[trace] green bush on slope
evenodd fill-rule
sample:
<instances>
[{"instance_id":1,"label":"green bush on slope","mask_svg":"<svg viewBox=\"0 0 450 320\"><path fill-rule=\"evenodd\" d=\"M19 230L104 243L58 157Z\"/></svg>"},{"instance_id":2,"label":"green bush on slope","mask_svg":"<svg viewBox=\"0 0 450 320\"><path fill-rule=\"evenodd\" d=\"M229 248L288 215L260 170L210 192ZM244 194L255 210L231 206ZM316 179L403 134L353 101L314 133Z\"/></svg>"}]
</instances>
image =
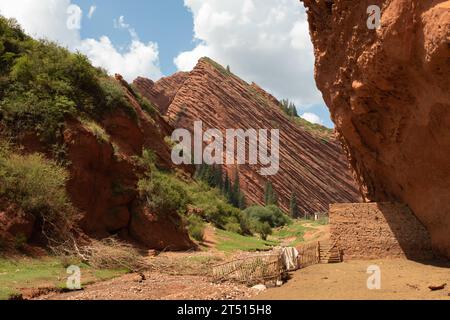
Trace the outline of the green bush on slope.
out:
<instances>
[{"instance_id":1,"label":"green bush on slope","mask_svg":"<svg viewBox=\"0 0 450 320\"><path fill-rule=\"evenodd\" d=\"M68 178L68 174L66 170L54 162L45 158L41 155L37 154L27 155L21 155L11 152L8 146L4 145L0 147L0 197L16 204L23 209L25 213L32 215L43 222L47 222L58 228L68 227L75 211L70 202L66 190L66 183ZM51 230L54 232L64 232L67 230Z\"/></svg>"},{"instance_id":2,"label":"green bush on slope","mask_svg":"<svg viewBox=\"0 0 450 320\"><path fill-rule=\"evenodd\" d=\"M219 189L210 187L205 181L196 181L186 182L180 179L175 175L168 172L164 172L158 169L155 164L155 155L150 150L144 150L142 157L138 161L148 172L141 178L138 184L141 195L147 202L151 209L157 213L167 215L177 213L182 215L193 238L200 238L206 221L221 229L237 232L241 234L251 234L249 222L240 209L236 208L229 203ZM200 215L189 212L188 207L197 209ZM204 222L200 223L202 219Z\"/></svg>"},{"instance_id":3,"label":"green bush on slope","mask_svg":"<svg viewBox=\"0 0 450 320\"><path fill-rule=\"evenodd\" d=\"M77 117L83 115L94 118L101 116L105 112L111 111L117 108L124 108L132 117L136 117L134 110L126 98L125 91L119 83L108 77L105 71L93 67L87 57L79 53L72 53L54 43L45 40L37 41L25 35L16 22L0 17L0 120L13 135L26 130L34 130L45 142L56 143L64 126L65 119L69 116Z\"/></svg>"}]
</instances>

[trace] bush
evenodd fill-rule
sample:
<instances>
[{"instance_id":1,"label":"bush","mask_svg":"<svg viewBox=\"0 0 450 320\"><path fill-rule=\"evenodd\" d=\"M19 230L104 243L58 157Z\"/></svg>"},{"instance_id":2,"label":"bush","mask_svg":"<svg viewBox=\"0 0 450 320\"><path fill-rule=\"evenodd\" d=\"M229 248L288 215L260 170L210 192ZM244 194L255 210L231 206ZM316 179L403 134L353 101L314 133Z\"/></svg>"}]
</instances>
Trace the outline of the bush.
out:
<instances>
[{"instance_id":1,"label":"bush","mask_svg":"<svg viewBox=\"0 0 450 320\"><path fill-rule=\"evenodd\" d=\"M15 136L25 130L34 130L44 142L55 143L59 142L64 123L67 116L75 117L84 116L96 119L106 113L121 107L132 119L137 120L137 114L127 98L126 92L121 84L107 76L104 70L93 67L86 56L79 53L72 53L54 43L45 40L37 41L25 35L15 21L0 17L0 119L8 130ZM149 108L143 100L144 108Z\"/></svg>"},{"instance_id":2,"label":"bush","mask_svg":"<svg viewBox=\"0 0 450 320\"><path fill-rule=\"evenodd\" d=\"M267 223L270 227L275 228L287 225L292 221L282 212L283 211L276 206L271 206L264 207L258 206L254 206L249 208L244 211L245 215L251 220L256 221L263 223Z\"/></svg>"},{"instance_id":3,"label":"bush","mask_svg":"<svg viewBox=\"0 0 450 320\"><path fill-rule=\"evenodd\" d=\"M41 220L44 224L47 223L52 226L50 232L60 235L64 234L70 226L75 210L69 200L66 190L66 184L68 177L67 171L62 167L38 154L34 154L25 156L12 153L7 151L8 147L2 146L0 149L0 195L10 201L16 204L28 214L32 215Z\"/></svg>"},{"instance_id":4,"label":"bush","mask_svg":"<svg viewBox=\"0 0 450 320\"><path fill-rule=\"evenodd\" d=\"M185 213L189 202L188 195L182 182L171 176L160 172L154 169L150 177L140 180L138 184L139 189L142 195L146 197L149 208L153 210L156 213L160 213L166 215L177 213Z\"/></svg>"},{"instance_id":5,"label":"bush","mask_svg":"<svg viewBox=\"0 0 450 320\"><path fill-rule=\"evenodd\" d=\"M272 234L272 229L268 222L263 222L255 221L253 225L253 227L254 231L260 235L262 240L267 240L267 237Z\"/></svg>"},{"instance_id":6,"label":"bush","mask_svg":"<svg viewBox=\"0 0 450 320\"><path fill-rule=\"evenodd\" d=\"M97 123L93 121L89 120L82 120L83 127L89 131L96 137L99 142L107 142L111 141L109 136L103 128Z\"/></svg>"},{"instance_id":7,"label":"bush","mask_svg":"<svg viewBox=\"0 0 450 320\"><path fill-rule=\"evenodd\" d=\"M9 156L0 156L0 194L13 201L26 211L37 215L41 214L52 215L62 215L70 213L72 210L65 188L66 182L68 178L68 174L66 170L55 163L37 154L26 156L12 154Z\"/></svg>"},{"instance_id":8,"label":"bush","mask_svg":"<svg viewBox=\"0 0 450 320\"><path fill-rule=\"evenodd\" d=\"M235 222L229 222L225 225L224 229L227 231L239 234L241 234L242 230L241 229L240 224L239 224Z\"/></svg>"},{"instance_id":9,"label":"bush","mask_svg":"<svg viewBox=\"0 0 450 320\"><path fill-rule=\"evenodd\" d=\"M201 242L204 240L204 236L205 224L201 218L199 216L195 215L190 215L186 220L187 228L190 236L194 239Z\"/></svg>"},{"instance_id":10,"label":"bush","mask_svg":"<svg viewBox=\"0 0 450 320\"><path fill-rule=\"evenodd\" d=\"M157 107L151 102L146 98L141 95L137 87L133 84L132 84L128 86L128 87L130 91L138 102L143 110L153 118L158 112L159 114Z\"/></svg>"},{"instance_id":11,"label":"bush","mask_svg":"<svg viewBox=\"0 0 450 320\"><path fill-rule=\"evenodd\" d=\"M251 228L249 219L243 214L241 210L232 206L225 198L219 189L210 187L206 182L200 181L183 181L175 175L164 173L157 169L155 165L155 157L154 153L148 150L144 150L142 157L138 159L138 163L148 171L147 176L140 180L139 185L139 189L144 197L145 196L151 209L157 213L159 212L164 214L173 213L186 214L188 204L202 213L196 218L185 217L191 235L195 238L200 238L201 232L203 228L198 228L200 218L212 224L217 228L234 232L244 235L251 235ZM190 221L190 219L197 219L197 221ZM194 232L198 234L194 237Z\"/></svg>"}]
</instances>

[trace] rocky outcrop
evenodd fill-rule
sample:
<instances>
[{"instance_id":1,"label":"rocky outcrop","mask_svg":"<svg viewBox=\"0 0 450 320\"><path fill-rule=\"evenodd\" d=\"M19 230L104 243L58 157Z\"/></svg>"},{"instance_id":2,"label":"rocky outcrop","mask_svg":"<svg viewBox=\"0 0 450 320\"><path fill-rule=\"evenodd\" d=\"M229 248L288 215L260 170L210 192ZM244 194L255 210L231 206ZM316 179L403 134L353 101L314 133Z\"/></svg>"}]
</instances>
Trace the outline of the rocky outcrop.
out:
<instances>
[{"instance_id":1,"label":"rocky outcrop","mask_svg":"<svg viewBox=\"0 0 450 320\"><path fill-rule=\"evenodd\" d=\"M10 244L16 245L20 242L24 243L32 238L35 227L36 219L32 215L28 215L16 205L5 199L0 199L0 249L5 251Z\"/></svg>"},{"instance_id":2,"label":"rocky outcrop","mask_svg":"<svg viewBox=\"0 0 450 320\"><path fill-rule=\"evenodd\" d=\"M279 197L281 207L287 211L292 193L296 193L300 209L304 214L327 210L330 203L341 202L357 202L359 197L341 147L334 139L326 140L318 138L302 129L289 119L280 111L279 102L273 97L255 84L250 85L208 58L202 58L190 74L176 74L173 80L169 77L158 82L152 86L150 82L139 78L135 83L144 96L151 98L170 91L167 101L171 101L165 116L174 128L185 128L192 131L194 121L202 120L204 129L216 128L225 133L225 129L280 129L280 169L277 175L268 178L259 174L259 166L243 165L238 166L241 188L245 193L248 204L264 204L264 189L267 179L271 180ZM236 167L232 165L225 165L228 175L233 178ZM170 89L166 87L169 82L175 85ZM163 105L160 110L165 110L167 105ZM178 81L181 76L184 80Z\"/></svg>"},{"instance_id":3,"label":"rocky outcrop","mask_svg":"<svg viewBox=\"0 0 450 320\"><path fill-rule=\"evenodd\" d=\"M72 202L80 212L78 224L84 232L90 236L100 238L118 234L127 239L131 238L150 248L156 249L185 250L195 247L179 218L175 216L170 219L156 218L147 214L137 191L137 183L143 171L135 159L141 155L144 149L152 150L155 154L158 167L169 170L173 169L169 148L164 139L171 134L173 128L157 113L150 115L143 111L135 97L121 77L117 75L117 81L122 82L133 110L120 109L104 115L98 126L104 133L94 132L78 119L67 120L63 136L70 175L67 188ZM190 168L183 168L189 172Z\"/></svg>"},{"instance_id":4,"label":"rocky outcrop","mask_svg":"<svg viewBox=\"0 0 450 320\"><path fill-rule=\"evenodd\" d=\"M140 77L135 80L134 83L140 90L145 98L146 98L157 106L162 114L166 113L171 103L177 92L184 82L188 77L188 73L184 72L179 72L171 76L161 79L156 83L149 79Z\"/></svg>"},{"instance_id":5,"label":"rocky outcrop","mask_svg":"<svg viewBox=\"0 0 450 320\"><path fill-rule=\"evenodd\" d=\"M193 244L187 235L180 231L183 224L180 216L174 214L170 216L165 216L151 212L148 207L147 207L140 204L132 209L134 213L130 225L130 234L133 238L142 243L152 243L152 249L166 251L168 250L177 251L187 250L193 248Z\"/></svg>"},{"instance_id":6,"label":"rocky outcrop","mask_svg":"<svg viewBox=\"0 0 450 320\"><path fill-rule=\"evenodd\" d=\"M311 34L315 50L317 83L330 110L338 132L365 198L369 201L397 201L406 203L430 232L434 249L443 256L450 257L450 137L450 1L438 0L379 0L371 2L382 9L381 27L377 30L370 30L367 26L367 2L346 1L302 0L307 8Z\"/></svg>"}]
</instances>

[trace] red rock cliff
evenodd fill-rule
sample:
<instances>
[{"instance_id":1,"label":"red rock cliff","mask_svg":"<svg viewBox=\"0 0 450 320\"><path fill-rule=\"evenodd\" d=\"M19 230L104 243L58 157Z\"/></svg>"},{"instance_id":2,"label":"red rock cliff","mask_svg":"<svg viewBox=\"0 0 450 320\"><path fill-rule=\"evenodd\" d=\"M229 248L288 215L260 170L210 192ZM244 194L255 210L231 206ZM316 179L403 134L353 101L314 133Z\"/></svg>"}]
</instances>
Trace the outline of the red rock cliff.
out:
<instances>
[{"instance_id":1,"label":"red rock cliff","mask_svg":"<svg viewBox=\"0 0 450 320\"><path fill-rule=\"evenodd\" d=\"M308 13L311 34L315 49L317 83L330 110L365 198L374 201L404 201L427 228L431 235L434 249L442 255L450 257L450 55L450 1L438 0L402 0L346 1L304 0ZM368 18L367 7L373 3L382 9L381 29L369 30L366 22Z\"/></svg>"},{"instance_id":2,"label":"red rock cliff","mask_svg":"<svg viewBox=\"0 0 450 320\"><path fill-rule=\"evenodd\" d=\"M164 217L155 212L150 212L141 202L138 197L137 184L141 170L133 158L141 155L144 149L150 149L155 153L159 167L173 169L169 148L163 138L171 135L172 127L156 112L151 115L143 111L134 94L118 74L117 81L121 82L127 93L128 99L135 113L136 117L131 116L123 110L118 110L105 116L100 124L109 136L109 141L102 141L77 121L68 122L64 135L70 163L70 180L68 186L68 190L73 202L83 213L80 225L84 231L91 235L102 237L118 233L125 237L129 237L151 248L159 250L186 250L194 247L186 230L182 227L181 218L177 215Z\"/></svg>"},{"instance_id":3,"label":"red rock cliff","mask_svg":"<svg viewBox=\"0 0 450 320\"><path fill-rule=\"evenodd\" d=\"M160 95L161 90L172 93L165 101L171 101L166 114L169 121L175 128L185 128L192 131L194 121L202 120L204 129L217 128L223 132L227 129L280 129L280 169L278 174L269 178L280 197L280 204L285 210L289 210L289 203L293 190L297 195L299 206L303 213L312 213L327 210L330 203L341 202L357 202L359 197L340 145L332 138L328 141L315 137L292 122L281 112L276 99L255 84L249 85L209 59L205 58L201 60L191 73L182 75L184 81L180 82L180 74L176 74L174 79L166 78L152 86L147 86L152 83L139 78L135 83L145 96L158 104L158 99L151 99ZM239 169L241 188L245 193L248 203L263 204L266 177L261 176L256 166L240 165ZM229 176L234 177L235 166L226 166ZM174 83L172 90L165 87L169 83Z\"/></svg>"}]
</instances>

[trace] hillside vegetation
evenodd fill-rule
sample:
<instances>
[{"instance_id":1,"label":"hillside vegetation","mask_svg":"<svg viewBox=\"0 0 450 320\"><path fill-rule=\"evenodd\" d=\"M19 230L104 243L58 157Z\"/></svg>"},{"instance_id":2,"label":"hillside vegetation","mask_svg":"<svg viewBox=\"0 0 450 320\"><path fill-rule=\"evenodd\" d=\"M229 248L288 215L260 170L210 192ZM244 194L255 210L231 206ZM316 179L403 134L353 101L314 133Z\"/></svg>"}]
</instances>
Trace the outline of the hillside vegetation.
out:
<instances>
[{"instance_id":1,"label":"hillside vegetation","mask_svg":"<svg viewBox=\"0 0 450 320\"><path fill-rule=\"evenodd\" d=\"M99 151L109 145L114 148L114 162L126 161L130 164L127 179L137 176L138 183L130 191L118 181L113 181L113 198L134 191L149 210L172 223L180 224L171 218L177 216L181 218L180 230L186 228L193 239L202 242L205 223L210 223L222 230L248 236L258 234L265 239L275 225L269 224L266 214L285 215L278 209L253 208L245 211L247 205L239 186L239 173L231 179L209 168L198 168L195 180L184 173L171 169L162 169L158 166L155 150L145 149L130 158L123 154L113 140L114 131L107 131L102 125L104 119L119 109L140 127L139 109L150 115L146 126L158 126L157 112L155 106L144 98L120 77L113 79L102 69L93 67L87 57L79 53L72 53L54 43L44 40L36 40L26 35L15 21L0 17L0 139L0 202L13 204L20 208L26 216L33 218L34 225L48 224L50 229L68 237L72 228L78 228L74 218L79 210L71 202L73 195L68 193L68 182L74 169L77 173L80 168L73 168L67 155L67 147L64 136L68 121L74 120L97 139ZM22 146L22 140L29 136L36 137L42 153L35 153L32 148ZM30 236L15 234L14 237L25 237L26 242ZM56 240L49 236L46 231L47 241ZM115 207L108 212L119 213ZM168 149L167 141L160 141ZM254 212L266 212L261 215ZM287 217L282 221L289 222Z\"/></svg>"},{"instance_id":2,"label":"hillside vegetation","mask_svg":"<svg viewBox=\"0 0 450 320\"><path fill-rule=\"evenodd\" d=\"M31 129L45 142L58 143L61 137L61 131L64 126L64 120L70 117L79 117L83 116L95 119L100 117L104 113L115 108L125 108L132 113L133 111L126 98L124 89L116 82L109 78L105 71L98 68L93 67L85 56L79 53L72 53L54 43L43 40L38 41L27 36L15 21L0 17L0 59L1 63L0 72L0 120L6 130L13 135L17 135Z\"/></svg>"}]
</instances>

